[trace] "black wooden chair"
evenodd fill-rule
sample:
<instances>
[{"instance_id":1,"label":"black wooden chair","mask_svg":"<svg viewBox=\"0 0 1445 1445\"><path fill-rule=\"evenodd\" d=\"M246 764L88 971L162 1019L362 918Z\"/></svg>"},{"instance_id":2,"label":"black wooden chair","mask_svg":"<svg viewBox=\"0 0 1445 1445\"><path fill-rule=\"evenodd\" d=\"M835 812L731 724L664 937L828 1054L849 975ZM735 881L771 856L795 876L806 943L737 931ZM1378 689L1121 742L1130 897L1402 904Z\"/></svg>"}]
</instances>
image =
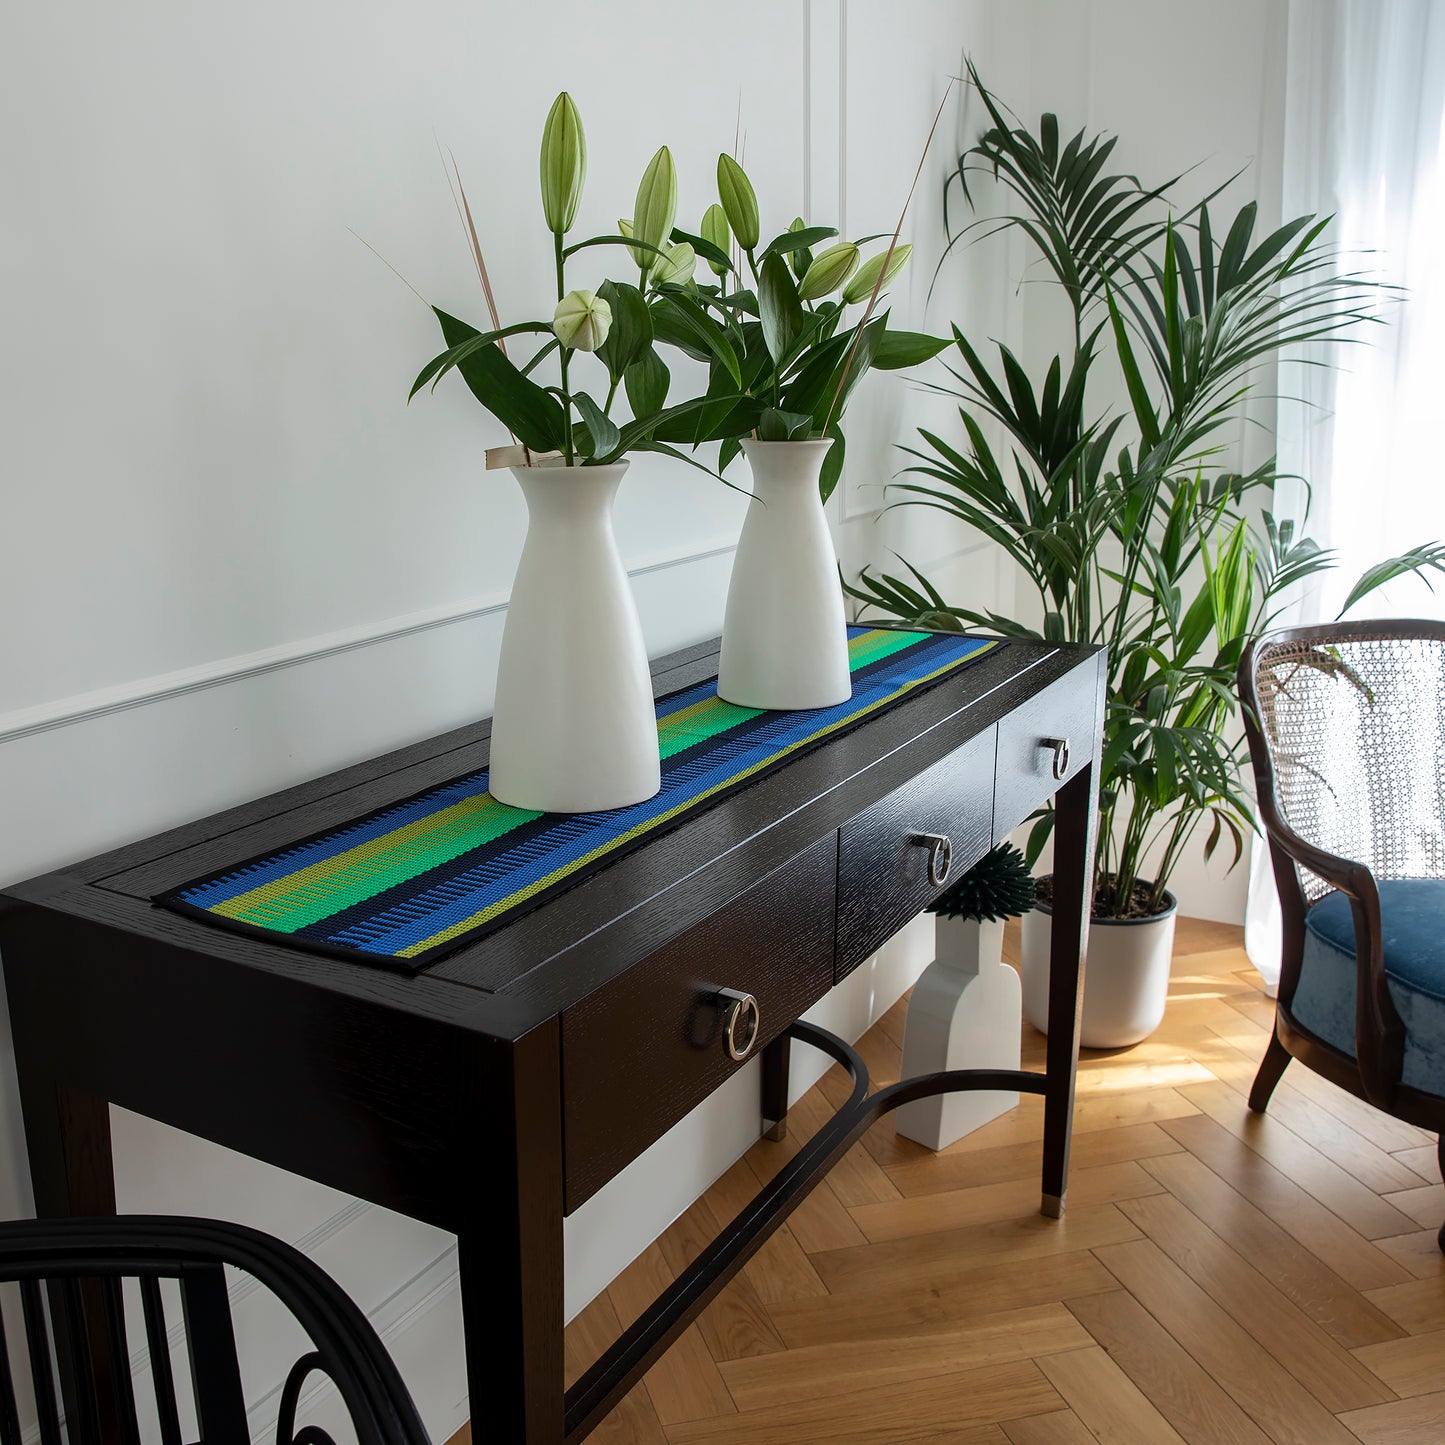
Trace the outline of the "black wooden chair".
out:
<instances>
[{"instance_id":1,"label":"black wooden chair","mask_svg":"<svg viewBox=\"0 0 1445 1445\"><path fill-rule=\"evenodd\" d=\"M0 1445L22 1445L17 1392L5 1335L26 1341L21 1368L28 1372L42 1445L141 1444L142 1418L129 1356L142 1341L149 1354L156 1415L147 1434L158 1432L162 1445L182 1445L182 1415L193 1416L203 1445L242 1445L250 1439L225 1272L227 1265L250 1275L282 1301L313 1346L290 1368L277 1408L277 1445L332 1445L332 1437L317 1425L297 1425L298 1406L304 1386L315 1375L328 1377L341 1397L359 1445L429 1445L428 1437L394 1364L362 1312L325 1272L289 1245L239 1225L191 1218L122 1216L0 1223L0 1281L18 1286L0 1311ZM183 1327L189 1371L185 1410L172 1366L169 1331L177 1321ZM175 1281L180 1300L179 1320L168 1323L163 1281ZM136 1281L126 1308L125 1280Z\"/></svg>"},{"instance_id":2,"label":"black wooden chair","mask_svg":"<svg viewBox=\"0 0 1445 1445\"><path fill-rule=\"evenodd\" d=\"M1283 916L1283 955L1274 1033L1251 1091L1250 1108L1262 1112L1291 1057L1390 1114L1440 1135L1439 1154L1445 1168L1445 694L1445 625L1426 621L1339 623L1277 631L1254 641L1241 659L1238 676L1261 819L1267 837Z\"/></svg>"}]
</instances>

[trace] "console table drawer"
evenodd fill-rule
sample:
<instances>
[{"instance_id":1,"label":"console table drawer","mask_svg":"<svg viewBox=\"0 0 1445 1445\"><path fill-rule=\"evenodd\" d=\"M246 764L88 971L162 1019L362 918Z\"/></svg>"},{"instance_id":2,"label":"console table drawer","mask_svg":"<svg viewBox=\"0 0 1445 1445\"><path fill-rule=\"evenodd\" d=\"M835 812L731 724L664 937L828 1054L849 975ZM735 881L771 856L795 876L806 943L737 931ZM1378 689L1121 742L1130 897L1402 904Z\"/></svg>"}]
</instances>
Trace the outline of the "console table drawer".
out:
<instances>
[{"instance_id":1,"label":"console table drawer","mask_svg":"<svg viewBox=\"0 0 1445 1445\"><path fill-rule=\"evenodd\" d=\"M852 971L990 848L996 734L991 727L843 825L839 842L836 980ZM947 839L948 868L942 882L930 881L931 859L936 878L943 859L928 843L918 841L923 834Z\"/></svg>"},{"instance_id":2,"label":"console table drawer","mask_svg":"<svg viewBox=\"0 0 1445 1445\"><path fill-rule=\"evenodd\" d=\"M1090 662L1056 681L999 721L997 771L993 827L994 842L1002 840L1070 778L1087 766L1094 752L1097 717L1097 666Z\"/></svg>"},{"instance_id":3,"label":"console table drawer","mask_svg":"<svg viewBox=\"0 0 1445 1445\"><path fill-rule=\"evenodd\" d=\"M574 1210L799 1017L832 986L837 842L832 833L773 871L722 908L561 1014L566 1211ZM746 1018L740 1019L735 1045L747 1044L744 1060L731 1057L726 1041L729 1002L718 998L722 988L753 997L757 1006L756 1038L747 1039Z\"/></svg>"}]
</instances>

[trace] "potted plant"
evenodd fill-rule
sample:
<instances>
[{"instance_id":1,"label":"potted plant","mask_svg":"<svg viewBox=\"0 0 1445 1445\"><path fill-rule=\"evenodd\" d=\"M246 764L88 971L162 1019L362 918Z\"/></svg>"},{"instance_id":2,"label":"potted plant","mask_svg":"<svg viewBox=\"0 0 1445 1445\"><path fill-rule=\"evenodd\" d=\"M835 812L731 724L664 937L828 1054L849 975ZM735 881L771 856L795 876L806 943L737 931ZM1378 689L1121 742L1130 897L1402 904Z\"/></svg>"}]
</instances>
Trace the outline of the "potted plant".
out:
<instances>
[{"instance_id":1,"label":"potted plant","mask_svg":"<svg viewBox=\"0 0 1445 1445\"><path fill-rule=\"evenodd\" d=\"M852 694L845 616L837 562L823 507L841 473L845 445L841 424L848 398L869 369L898 369L926 360L949 345L944 339L888 329L888 314L876 312L884 287L904 268L911 250L894 235L817 247L837 237L833 227L808 225L800 218L764 244L756 194L741 165L725 153L716 167L720 201L708 209L698 235L685 238L713 268L716 284L686 286L667 280L654 307L654 330L710 367L710 406L664 427L659 435L680 442L720 442L720 471L742 451L751 466L755 501L744 521L728 591L720 659L719 696L738 705L771 709L821 708L842 703ZM866 261L861 247L885 240Z\"/></svg>"},{"instance_id":2,"label":"potted plant","mask_svg":"<svg viewBox=\"0 0 1445 1445\"><path fill-rule=\"evenodd\" d=\"M979 626L1011 636L1103 644L1108 650L1099 824L1083 1043L1116 1047L1147 1035L1162 1017L1175 906L1167 884L1204 825L1206 858L1227 841L1237 864L1253 822L1232 681L1242 648L1277 615L1283 593L1333 563L1332 556L1265 509L1277 474L1272 460L1244 474L1227 468L1221 454L1234 434L1255 373L1288 346L1349 333L1376 316L1381 287L1357 274L1340 274L1324 241L1329 220L1301 217L1256 240L1254 204L1241 208L1219 241L1207 198L1171 219L1164 198L1177 182L1151 187L1106 169L1116 139L1080 133L1062 144L1056 116L1045 114L1035 134L1009 116L969 69L991 122L949 179L972 209L978 175L995 177L1006 197L1004 217L978 218L949 232L949 249L984 229L1018 231L1039 256L1067 304L1068 346L1047 364L1038 385L1006 346L992 362L956 328L952 394L960 399L961 436L951 440L922 430L902 489L905 502L940 509L981 531L1014 562L1037 602L1031 617L953 605L916 569L862 579L851 595L872 607L936 627ZM1028 926L1024 967L1025 1010L1041 1028L1046 1020L1046 911ZM1354 586L1346 610L1391 577L1445 564L1445 549L1433 544L1375 565ZM1053 814L1036 818L1026 853L1032 866L1050 836ZM1001 427L1010 455L1001 459L984 429ZM1099 373L1107 375L1107 399L1094 401L1088 386ZM1109 405L1120 391L1129 398L1123 415Z\"/></svg>"},{"instance_id":3,"label":"potted plant","mask_svg":"<svg viewBox=\"0 0 1445 1445\"><path fill-rule=\"evenodd\" d=\"M678 180L668 148L658 150L642 179L629 232L570 240L586 175L586 145L580 115L565 91L555 100L544 127L540 165L542 206L555 264L556 306L551 317L501 323L464 190L459 198L492 325L482 331L434 307L447 347L421 370L411 395L456 370L476 397L511 433L513 445L488 452L488 466L509 466L524 494L530 524L505 619L491 738L490 791L500 803L541 812L582 812L621 807L647 799L660 789L660 767L652 685L636 604L612 534L612 505L632 452L657 451L693 462L659 435L664 426L698 411L706 397L668 406L670 372L656 350L652 307L663 284L682 290L694 263L691 248L672 239ZM569 289L566 266L583 251L612 246L639 264L638 283L608 279L592 288ZM520 366L508 354L507 341L545 338ZM588 360L599 366L596 399L573 368ZM554 385L536 379L544 363L556 367ZM632 415L619 416L621 392Z\"/></svg>"},{"instance_id":4,"label":"potted plant","mask_svg":"<svg viewBox=\"0 0 1445 1445\"><path fill-rule=\"evenodd\" d=\"M1021 998L1019 975L1001 960L1005 919L1028 915L1035 905L1035 885L1027 862L1019 850L1007 842L992 850L939 896L929 908L935 917L935 957L914 986L908 1009L901 1072L903 1078L961 1068L1019 1069ZM897 1132L937 1151L1018 1104L1017 1091L979 1091L938 1095L908 1103L897 1112Z\"/></svg>"}]
</instances>

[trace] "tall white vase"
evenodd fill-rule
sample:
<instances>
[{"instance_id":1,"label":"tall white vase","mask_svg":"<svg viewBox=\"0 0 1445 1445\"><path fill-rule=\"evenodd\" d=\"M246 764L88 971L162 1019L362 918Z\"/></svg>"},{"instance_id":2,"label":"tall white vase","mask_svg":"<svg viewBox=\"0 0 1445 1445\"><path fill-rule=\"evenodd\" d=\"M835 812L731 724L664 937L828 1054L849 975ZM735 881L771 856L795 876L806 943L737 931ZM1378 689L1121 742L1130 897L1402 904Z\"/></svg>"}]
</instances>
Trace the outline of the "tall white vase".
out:
<instances>
[{"instance_id":1,"label":"tall white vase","mask_svg":"<svg viewBox=\"0 0 1445 1445\"><path fill-rule=\"evenodd\" d=\"M501 803L546 812L585 812L617 808L643 801L660 790L660 765L654 699L644 639L630 585L612 530L612 505L628 463L570 468L559 462L512 469L528 505L529 527L508 607L501 649L491 741L490 791Z\"/></svg>"},{"instance_id":2,"label":"tall white vase","mask_svg":"<svg viewBox=\"0 0 1445 1445\"><path fill-rule=\"evenodd\" d=\"M729 585L721 649L718 695L728 702L762 709L814 709L837 705L851 697L846 625L837 561L819 493L819 475L831 440L768 441L745 440L741 445L753 471L753 498L743 525Z\"/></svg>"}]
</instances>

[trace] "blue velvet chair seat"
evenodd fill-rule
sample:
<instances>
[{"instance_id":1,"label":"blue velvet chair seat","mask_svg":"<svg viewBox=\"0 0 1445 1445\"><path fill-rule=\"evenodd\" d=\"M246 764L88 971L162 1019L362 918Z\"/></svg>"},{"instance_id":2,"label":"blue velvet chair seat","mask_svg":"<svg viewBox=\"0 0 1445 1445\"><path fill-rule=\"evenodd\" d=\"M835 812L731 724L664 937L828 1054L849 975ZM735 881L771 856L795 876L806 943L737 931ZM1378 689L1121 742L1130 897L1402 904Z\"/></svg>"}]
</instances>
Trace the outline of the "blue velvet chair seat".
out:
<instances>
[{"instance_id":1,"label":"blue velvet chair seat","mask_svg":"<svg viewBox=\"0 0 1445 1445\"><path fill-rule=\"evenodd\" d=\"M1407 1031L1402 1076L1403 1084L1436 1095L1445 1095L1445 879L1398 879L1379 881L1384 962L1388 988ZM1290 1008L1298 1023L1351 1056L1355 1054L1355 1006L1356 984L1355 937L1349 899L1332 891L1308 911L1300 982Z\"/></svg>"}]
</instances>

